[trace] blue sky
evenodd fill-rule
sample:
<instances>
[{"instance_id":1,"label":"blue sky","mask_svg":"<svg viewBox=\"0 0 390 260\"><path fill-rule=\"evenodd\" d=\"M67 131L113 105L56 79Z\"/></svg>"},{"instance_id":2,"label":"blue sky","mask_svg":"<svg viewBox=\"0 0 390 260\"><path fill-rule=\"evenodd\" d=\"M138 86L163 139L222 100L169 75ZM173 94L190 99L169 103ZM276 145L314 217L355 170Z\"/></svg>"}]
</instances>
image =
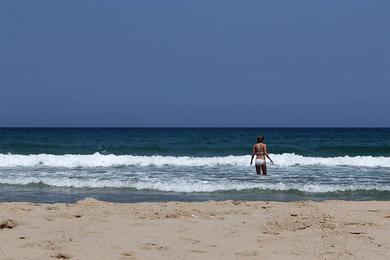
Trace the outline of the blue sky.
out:
<instances>
[{"instance_id":1,"label":"blue sky","mask_svg":"<svg viewBox=\"0 0 390 260\"><path fill-rule=\"evenodd\" d=\"M291 126L295 127L390 126L390 1L182 1L1 1L0 50L1 57L0 78L1 89L0 126L146 126L214 126L218 127L233 126Z\"/></svg>"}]
</instances>

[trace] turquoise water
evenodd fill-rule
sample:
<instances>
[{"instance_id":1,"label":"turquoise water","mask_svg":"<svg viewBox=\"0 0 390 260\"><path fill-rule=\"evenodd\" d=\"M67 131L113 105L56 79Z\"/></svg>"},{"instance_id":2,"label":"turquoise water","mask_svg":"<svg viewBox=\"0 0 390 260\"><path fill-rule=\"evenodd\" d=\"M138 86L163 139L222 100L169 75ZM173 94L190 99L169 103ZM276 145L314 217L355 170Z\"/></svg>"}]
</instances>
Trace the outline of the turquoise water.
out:
<instances>
[{"instance_id":1,"label":"turquoise water","mask_svg":"<svg viewBox=\"0 0 390 260\"><path fill-rule=\"evenodd\" d=\"M201 200L245 199L250 200L278 200L283 201L307 199L320 200L327 199L390 200L390 128L373 129L315 128L106 128L0 128L0 201L36 201L43 202L72 201L88 196L111 201L161 201L182 200L186 201ZM255 176L254 167L249 165L251 148L258 134L264 134L270 155L276 164L268 164L269 176Z\"/></svg>"}]
</instances>

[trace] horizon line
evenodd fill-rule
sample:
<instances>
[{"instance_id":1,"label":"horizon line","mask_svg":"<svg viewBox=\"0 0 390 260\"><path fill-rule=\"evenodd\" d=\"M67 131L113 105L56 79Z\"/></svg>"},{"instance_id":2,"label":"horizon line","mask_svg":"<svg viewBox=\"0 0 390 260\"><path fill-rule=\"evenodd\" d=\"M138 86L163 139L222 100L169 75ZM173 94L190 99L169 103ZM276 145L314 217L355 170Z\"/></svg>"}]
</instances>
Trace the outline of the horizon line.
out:
<instances>
[{"instance_id":1,"label":"horizon line","mask_svg":"<svg viewBox=\"0 0 390 260\"><path fill-rule=\"evenodd\" d=\"M145 129L149 128L149 129L153 128L158 129L167 128L188 129L192 128L194 129L211 128L218 129L218 128L222 129L227 128L225 129L240 128L252 129L261 128L329 128L345 128L349 129L360 128L360 129L365 128L369 129L372 128L390 128L390 126L0 126L0 129L19 128L46 128L51 129L49 128L56 129L54 128L60 129L72 128L74 129L81 128L85 128L120 129Z\"/></svg>"}]
</instances>

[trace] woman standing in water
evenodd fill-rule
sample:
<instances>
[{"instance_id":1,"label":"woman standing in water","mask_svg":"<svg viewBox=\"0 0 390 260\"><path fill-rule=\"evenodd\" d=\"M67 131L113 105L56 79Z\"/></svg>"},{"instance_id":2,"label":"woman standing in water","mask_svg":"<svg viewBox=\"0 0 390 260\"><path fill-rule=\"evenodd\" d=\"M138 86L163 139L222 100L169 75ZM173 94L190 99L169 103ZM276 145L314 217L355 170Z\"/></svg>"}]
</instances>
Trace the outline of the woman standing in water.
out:
<instances>
[{"instance_id":1,"label":"woman standing in water","mask_svg":"<svg viewBox=\"0 0 390 260\"><path fill-rule=\"evenodd\" d=\"M267 171L266 164L266 157L273 163L272 159L269 157L266 144L264 142L264 136L258 136L257 139L257 143L253 145L253 150L250 164L252 165L254 156L256 155L255 164L256 171L257 175L260 175L260 166L262 171L262 172L265 176Z\"/></svg>"}]
</instances>

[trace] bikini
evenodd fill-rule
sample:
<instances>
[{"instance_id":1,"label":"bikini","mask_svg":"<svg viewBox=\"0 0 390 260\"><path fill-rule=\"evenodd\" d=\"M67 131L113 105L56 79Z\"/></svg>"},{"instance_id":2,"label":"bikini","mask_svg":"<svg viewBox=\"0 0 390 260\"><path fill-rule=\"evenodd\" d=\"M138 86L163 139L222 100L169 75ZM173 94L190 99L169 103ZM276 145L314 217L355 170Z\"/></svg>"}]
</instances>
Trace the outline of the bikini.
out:
<instances>
[{"instance_id":1,"label":"bikini","mask_svg":"<svg viewBox=\"0 0 390 260\"><path fill-rule=\"evenodd\" d=\"M256 166L260 166L264 164L265 163L265 159L255 159L255 164ZM259 151L255 153L257 154L255 155L264 155L264 151ZM261 144L259 144L259 150L261 150Z\"/></svg>"}]
</instances>

